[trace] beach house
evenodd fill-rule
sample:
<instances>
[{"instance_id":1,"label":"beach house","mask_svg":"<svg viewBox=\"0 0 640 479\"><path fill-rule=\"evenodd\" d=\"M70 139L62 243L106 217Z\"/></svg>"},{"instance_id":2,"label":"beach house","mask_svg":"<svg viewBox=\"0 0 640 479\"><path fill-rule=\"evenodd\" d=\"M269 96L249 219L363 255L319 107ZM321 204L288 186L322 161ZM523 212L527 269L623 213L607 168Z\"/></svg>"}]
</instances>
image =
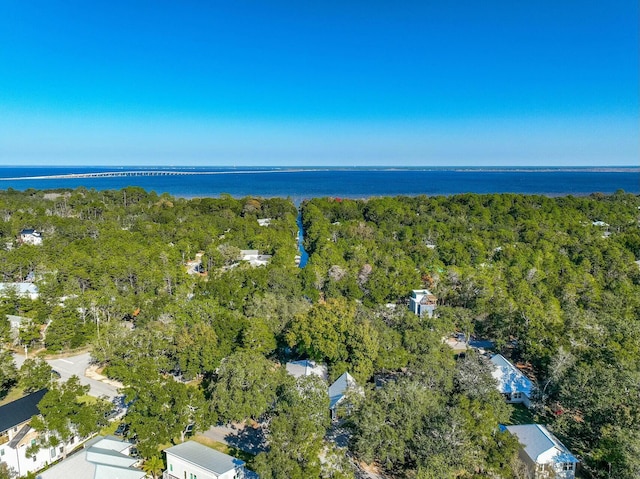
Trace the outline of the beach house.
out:
<instances>
[{"instance_id":1,"label":"beach house","mask_svg":"<svg viewBox=\"0 0 640 479\"><path fill-rule=\"evenodd\" d=\"M19 239L22 244L38 245L42 245L42 234L34 229L22 229L19 235Z\"/></svg>"},{"instance_id":2,"label":"beach house","mask_svg":"<svg viewBox=\"0 0 640 479\"><path fill-rule=\"evenodd\" d=\"M429 290L424 289L420 290L413 290L409 302L409 307L416 315L421 316L426 314L430 317L432 317L437 304L437 298Z\"/></svg>"},{"instance_id":3,"label":"beach house","mask_svg":"<svg viewBox=\"0 0 640 479\"><path fill-rule=\"evenodd\" d=\"M532 381L528 378L517 368L509 361L500 354L496 354L489 359L493 367L492 376L497 382L498 391L503 395L507 403L521 403L528 407L530 406L530 402L534 388Z\"/></svg>"},{"instance_id":4,"label":"beach house","mask_svg":"<svg viewBox=\"0 0 640 479\"><path fill-rule=\"evenodd\" d=\"M0 463L4 463L20 477L34 472L59 459L62 455L62 447L42 448L35 452L27 450L36 443L40 434L32 428L30 424L32 417L40 414L37 405L46 393L48 389L42 389L0 407ZM78 443L76 438L71 438L69 444Z\"/></svg>"},{"instance_id":5,"label":"beach house","mask_svg":"<svg viewBox=\"0 0 640 479\"><path fill-rule=\"evenodd\" d=\"M579 462L571 453L545 426L538 424L528 424L524 425L510 425L503 428L517 438L521 445L519 453L520 458L525 465L528 479L546 479L550 478L561 479L575 479L576 468Z\"/></svg>"},{"instance_id":6,"label":"beach house","mask_svg":"<svg viewBox=\"0 0 640 479\"><path fill-rule=\"evenodd\" d=\"M163 450L166 456L167 468L163 475L163 479L245 479L245 462L232 456L225 454L193 441L187 441Z\"/></svg>"},{"instance_id":7,"label":"beach house","mask_svg":"<svg viewBox=\"0 0 640 479\"><path fill-rule=\"evenodd\" d=\"M142 479L147 477L146 473L136 467L140 461L136 458L130 456L130 452L133 445L114 436L99 436L87 442L83 450L68 457L59 463L37 475L35 479Z\"/></svg>"}]
</instances>

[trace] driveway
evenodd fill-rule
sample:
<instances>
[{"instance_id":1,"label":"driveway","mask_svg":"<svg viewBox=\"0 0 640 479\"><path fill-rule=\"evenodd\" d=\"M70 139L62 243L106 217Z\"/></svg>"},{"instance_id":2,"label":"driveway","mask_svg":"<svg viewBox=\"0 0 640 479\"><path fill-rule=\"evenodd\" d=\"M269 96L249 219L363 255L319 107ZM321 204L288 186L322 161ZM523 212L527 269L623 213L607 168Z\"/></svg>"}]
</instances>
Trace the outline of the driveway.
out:
<instances>
[{"instance_id":1,"label":"driveway","mask_svg":"<svg viewBox=\"0 0 640 479\"><path fill-rule=\"evenodd\" d=\"M90 353L84 353L77 355L64 358L46 360L51 367L60 374L60 381L66 381L73 375L78 376L81 384L90 386L89 394L96 397L103 396L107 396L110 400L119 395L117 386L95 378L100 376L94 373L92 378L86 376L86 372L90 365ZM25 355L14 353L14 361L19 369L25 361Z\"/></svg>"}]
</instances>

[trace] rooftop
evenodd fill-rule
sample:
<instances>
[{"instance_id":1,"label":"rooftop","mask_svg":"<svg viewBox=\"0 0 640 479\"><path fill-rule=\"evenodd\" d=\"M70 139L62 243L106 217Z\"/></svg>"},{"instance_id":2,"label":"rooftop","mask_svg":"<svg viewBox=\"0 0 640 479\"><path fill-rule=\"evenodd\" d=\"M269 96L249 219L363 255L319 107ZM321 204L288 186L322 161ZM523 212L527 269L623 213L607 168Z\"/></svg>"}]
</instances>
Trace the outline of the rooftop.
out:
<instances>
[{"instance_id":1,"label":"rooftop","mask_svg":"<svg viewBox=\"0 0 640 479\"><path fill-rule=\"evenodd\" d=\"M245 462L232 456L220 452L193 441L187 441L183 443L164 450L167 455L172 455L216 474L220 475L237 468L243 466Z\"/></svg>"},{"instance_id":2,"label":"rooftop","mask_svg":"<svg viewBox=\"0 0 640 479\"><path fill-rule=\"evenodd\" d=\"M85 444L85 450L72 455L66 459L38 475L36 479L143 479L146 475L142 470L132 467L138 461L127 454L132 445L113 436L103 437L99 436Z\"/></svg>"},{"instance_id":3,"label":"rooftop","mask_svg":"<svg viewBox=\"0 0 640 479\"><path fill-rule=\"evenodd\" d=\"M47 391L47 389L42 389L17 400L11 402L0 407L0 432L4 431L17 426L27 421L32 417L41 413L37 407L38 404Z\"/></svg>"},{"instance_id":4,"label":"rooftop","mask_svg":"<svg viewBox=\"0 0 640 479\"><path fill-rule=\"evenodd\" d=\"M9 289L14 289L17 294L38 294L38 287L34 284L30 282L14 282L10 283L0 283L0 292Z\"/></svg>"},{"instance_id":5,"label":"rooftop","mask_svg":"<svg viewBox=\"0 0 640 479\"><path fill-rule=\"evenodd\" d=\"M533 387L533 383L519 370L510 362L501 355L497 354L491 357L491 361L494 366L494 370L491 375L498 381L498 388L501 393L511 393L520 392L525 394L530 397Z\"/></svg>"},{"instance_id":6,"label":"rooftop","mask_svg":"<svg viewBox=\"0 0 640 479\"><path fill-rule=\"evenodd\" d=\"M579 462L570 452L545 426L538 424L528 424L526 425L516 425L506 426L506 429L512 434L517 437L518 441L523 445L525 453L535 462L540 463L540 456L554 448L557 452L553 457L554 462L566 462L575 463Z\"/></svg>"},{"instance_id":7,"label":"rooftop","mask_svg":"<svg viewBox=\"0 0 640 479\"><path fill-rule=\"evenodd\" d=\"M298 361L293 361L286 363L286 369L288 373L296 378L303 377L301 376L317 375L326 381L328 377L327 367L310 360L300 360Z\"/></svg>"},{"instance_id":8,"label":"rooftop","mask_svg":"<svg viewBox=\"0 0 640 479\"><path fill-rule=\"evenodd\" d=\"M345 372L330 386L328 391L330 399L330 409L334 408L340 401L344 396L349 389L353 389L357 388L357 384L354 378L347 372Z\"/></svg>"}]
</instances>

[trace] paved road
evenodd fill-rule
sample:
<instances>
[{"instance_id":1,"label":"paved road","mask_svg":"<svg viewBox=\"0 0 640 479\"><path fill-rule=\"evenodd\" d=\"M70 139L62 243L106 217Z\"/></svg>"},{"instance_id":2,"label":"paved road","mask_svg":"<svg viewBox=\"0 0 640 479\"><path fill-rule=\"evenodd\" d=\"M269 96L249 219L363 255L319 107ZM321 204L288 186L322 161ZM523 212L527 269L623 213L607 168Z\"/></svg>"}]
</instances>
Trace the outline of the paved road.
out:
<instances>
[{"instance_id":1,"label":"paved road","mask_svg":"<svg viewBox=\"0 0 640 479\"><path fill-rule=\"evenodd\" d=\"M60 380L66 381L73 375L79 376L81 384L90 386L89 394L93 396L106 396L112 399L118 395L118 391L116 387L112 385L93 379L86 377L85 372L89 366L90 362L90 353L85 353L78 355L65 358L47 360L47 363L56 371L61 375ZM19 369L24 362L26 356L19 354L14 354L14 359Z\"/></svg>"}]
</instances>

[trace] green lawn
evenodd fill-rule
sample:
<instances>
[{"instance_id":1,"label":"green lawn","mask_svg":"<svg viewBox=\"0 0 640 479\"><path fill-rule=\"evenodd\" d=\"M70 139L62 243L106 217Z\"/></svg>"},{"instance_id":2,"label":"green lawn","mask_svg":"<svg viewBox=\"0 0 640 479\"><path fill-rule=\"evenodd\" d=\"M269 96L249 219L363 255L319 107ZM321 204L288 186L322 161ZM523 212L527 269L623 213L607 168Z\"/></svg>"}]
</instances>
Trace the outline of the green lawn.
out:
<instances>
[{"instance_id":1,"label":"green lawn","mask_svg":"<svg viewBox=\"0 0 640 479\"><path fill-rule=\"evenodd\" d=\"M17 386L15 386L8 392L6 396L2 397L0 401L0 406L1 406L16 400L22 398L25 394L22 388Z\"/></svg>"},{"instance_id":2,"label":"green lawn","mask_svg":"<svg viewBox=\"0 0 640 479\"><path fill-rule=\"evenodd\" d=\"M121 421L115 421L111 422L105 427L100 430L99 435L106 436L110 435L114 435L117 428Z\"/></svg>"},{"instance_id":3,"label":"green lawn","mask_svg":"<svg viewBox=\"0 0 640 479\"><path fill-rule=\"evenodd\" d=\"M205 436L201 435L197 435L191 438L191 439L199 443L223 453L233 456L242 460L246 462L249 468L255 456L249 453L245 452L233 447L227 445L220 442L215 441Z\"/></svg>"},{"instance_id":4,"label":"green lawn","mask_svg":"<svg viewBox=\"0 0 640 479\"><path fill-rule=\"evenodd\" d=\"M508 404L511 414L507 425L531 424L536 422L535 417L529 409L522 404Z\"/></svg>"}]
</instances>

